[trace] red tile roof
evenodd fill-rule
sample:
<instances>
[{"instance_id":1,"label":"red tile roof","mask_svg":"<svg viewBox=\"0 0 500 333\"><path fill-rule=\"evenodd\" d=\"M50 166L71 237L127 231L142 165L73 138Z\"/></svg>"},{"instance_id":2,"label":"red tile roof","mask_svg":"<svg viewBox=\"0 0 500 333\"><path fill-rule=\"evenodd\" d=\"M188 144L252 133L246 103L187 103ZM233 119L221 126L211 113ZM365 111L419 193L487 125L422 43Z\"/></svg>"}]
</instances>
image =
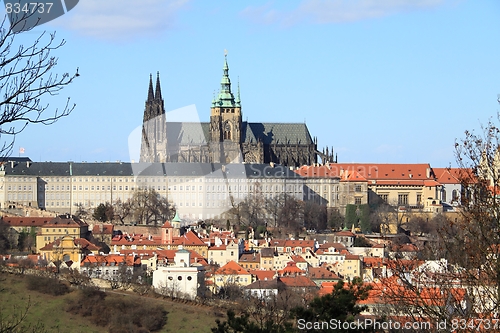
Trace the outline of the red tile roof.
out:
<instances>
[{"instance_id":1,"label":"red tile roof","mask_svg":"<svg viewBox=\"0 0 500 333\"><path fill-rule=\"evenodd\" d=\"M285 240L283 247L291 247L293 252L293 249L297 247L301 247L303 249L307 248L314 249L315 240Z\"/></svg>"},{"instance_id":2,"label":"red tile roof","mask_svg":"<svg viewBox=\"0 0 500 333\"><path fill-rule=\"evenodd\" d=\"M33 226L38 227L52 227L56 226L60 228L61 227L86 227L89 225L82 221L77 218L68 218L64 216L52 217L19 217L5 216L1 219L8 224L13 227L29 227Z\"/></svg>"},{"instance_id":3,"label":"red tile roof","mask_svg":"<svg viewBox=\"0 0 500 333\"><path fill-rule=\"evenodd\" d=\"M141 263L139 257L130 255L109 254L107 255L89 255L84 258L81 262L80 266L85 266L85 264L94 264L108 266L116 266L122 263L124 263L128 266L140 265Z\"/></svg>"},{"instance_id":4,"label":"red tile roof","mask_svg":"<svg viewBox=\"0 0 500 333\"><path fill-rule=\"evenodd\" d=\"M437 181L443 184L459 184L463 181L469 183L471 179L477 179L473 174L472 170L468 169L460 168L433 168L434 172L437 177Z\"/></svg>"},{"instance_id":5,"label":"red tile roof","mask_svg":"<svg viewBox=\"0 0 500 333\"><path fill-rule=\"evenodd\" d=\"M321 267L310 267L308 270L308 277L312 279L340 279L335 273L330 271L325 268Z\"/></svg>"},{"instance_id":6,"label":"red tile roof","mask_svg":"<svg viewBox=\"0 0 500 333\"><path fill-rule=\"evenodd\" d=\"M92 251L97 251L101 248L91 243L87 240L82 238L75 238L73 242L75 246L77 246L81 248L82 249ZM54 241L45 245L45 246L40 249L42 251L50 251L54 249L54 246L57 247L61 244L61 239L58 239Z\"/></svg>"},{"instance_id":7,"label":"red tile roof","mask_svg":"<svg viewBox=\"0 0 500 333\"><path fill-rule=\"evenodd\" d=\"M331 165L314 165L310 166L303 166L294 171L303 177L318 178L340 178L340 181L354 181L365 182L368 180L355 170L345 170L334 167L332 169Z\"/></svg>"},{"instance_id":8,"label":"red tile roof","mask_svg":"<svg viewBox=\"0 0 500 333\"><path fill-rule=\"evenodd\" d=\"M278 271L278 272L280 276L293 275L304 275L305 273L305 271L297 267L295 262L291 261L289 261L284 269Z\"/></svg>"},{"instance_id":9,"label":"red tile roof","mask_svg":"<svg viewBox=\"0 0 500 333\"><path fill-rule=\"evenodd\" d=\"M162 226L161 228L173 228L170 222L167 220Z\"/></svg>"},{"instance_id":10,"label":"red tile roof","mask_svg":"<svg viewBox=\"0 0 500 333\"><path fill-rule=\"evenodd\" d=\"M287 287L317 287L315 283L309 278L305 276L294 276L292 277L278 277L279 281L283 282Z\"/></svg>"},{"instance_id":11,"label":"red tile roof","mask_svg":"<svg viewBox=\"0 0 500 333\"><path fill-rule=\"evenodd\" d=\"M408 179L415 180L434 179L434 175L429 163L421 164L396 164L362 163L348 163L338 164L329 164L332 169L344 170L357 171L362 176L369 180L381 180L385 179L388 180L401 179L399 180ZM429 177L426 176L429 171Z\"/></svg>"},{"instance_id":12,"label":"red tile roof","mask_svg":"<svg viewBox=\"0 0 500 333\"><path fill-rule=\"evenodd\" d=\"M260 263L260 254L258 253L242 253L239 259L239 263L249 262L256 263L254 262Z\"/></svg>"},{"instance_id":13,"label":"red tile roof","mask_svg":"<svg viewBox=\"0 0 500 333\"><path fill-rule=\"evenodd\" d=\"M251 274L256 277L257 280L270 280L274 279L277 275L277 271L271 270L249 270L250 274Z\"/></svg>"},{"instance_id":14,"label":"red tile roof","mask_svg":"<svg viewBox=\"0 0 500 333\"><path fill-rule=\"evenodd\" d=\"M168 264L174 262L174 258L177 251L176 249L157 249L153 250L149 249L138 249L134 250L128 249L126 250L120 250L120 254L130 255L135 254L141 258L146 257L152 257L156 254L159 262L167 260ZM203 265L203 266L208 265L205 258L204 258L195 251L193 250L187 250L190 254L190 263L192 264L197 263Z\"/></svg>"},{"instance_id":15,"label":"red tile roof","mask_svg":"<svg viewBox=\"0 0 500 333\"><path fill-rule=\"evenodd\" d=\"M113 235L114 225L110 224L97 224L93 226L92 233L95 235L103 235L108 234Z\"/></svg>"},{"instance_id":16,"label":"red tile roof","mask_svg":"<svg viewBox=\"0 0 500 333\"><path fill-rule=\"evenodd\" d=\"M292 257L291 255L291 259L296 263L307 263L307 261L301 256L297 255L293 255Z\"/></svg>"},{"instance_id":17,"label":"red tile roof","mask_svg":"<svg viewBox=\"0 0 500 333\"><path fill-rule=\"evenodd\" d=\"M152 247L155 246L160 246L162 245L160 236L144 236L141 234L134 234L130 235L126 234L124 235L118 235L112 238L111 242L111 246L117 245L118 247L123 245L128 246L134 245L139 246L144 246L144 245Z\"/></svg>"},{"instance_id":18,"label":"red tile roof","mask_svg":"<svg viewBox=\"0 0 500 333\"><path fill-rule=\"evenodd\" d=\"M208 246L191 230L186 233L178 238L174 238L173 240L173 244L177 245L198 246Z\"/></svg>"},{"instance_id":19,"label":"red tile roof","mask_svg":"<svg viewBox=\"0 0 500 333\"><path fill-rule=\"evenodd\" d=\"M46 225L50 224L48 223L54 218L52 217L21 217L3 216L2 219L5 223L9 224L12 227L32 227L30 226L38 227Z\"/></svg>"},{"instance_id":20,"label":"red tile roof","mask_svg":"<svg viewBox=\"0 0 500 333\"><path fill-rule=\"evenodd\" d=\"M215 273L217 275L249 275L250 273L234 261L229 261L227 264L218 269Z\"/></svg>"},{"instance_id":21,"label":"red tile roof","mask_svg":"<svg viewBox=\"0 0 500 333\"><path fill-rule=\"evenodd\" d=\"M338 231L340 232L336 232L335 231L334 236L353 237L356 235L350 231Z\"/></svg>"},{"instance_id":22,"label":"red tile roof","mask_svg":"<svg viewBox=\"0 0 500 333\"><path fill-rule=\"evenodd\" d=\"M345 260L360 260L360 256L358 255L346 254L345 256Z\"/></svg>"}]
</instances>

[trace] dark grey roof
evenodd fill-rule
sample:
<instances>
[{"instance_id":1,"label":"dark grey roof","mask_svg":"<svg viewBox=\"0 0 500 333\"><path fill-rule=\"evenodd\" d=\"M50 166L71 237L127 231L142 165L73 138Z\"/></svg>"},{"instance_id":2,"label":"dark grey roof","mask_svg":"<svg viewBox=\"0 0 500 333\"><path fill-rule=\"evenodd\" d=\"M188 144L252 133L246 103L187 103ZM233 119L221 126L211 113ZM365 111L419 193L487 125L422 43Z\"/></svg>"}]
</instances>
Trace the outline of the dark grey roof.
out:
<instances>
[{"instance_id":1,"label":"dark grey roof","mask_svg":"<svg viewBox=\"0 0 500 333\"><path fill-rule=\"evenodd\" d=\"M246 289L267 289L265 290L272 289L282 289L284 286L284 284L276 278L272 280L258 280L244 287Z\"/></svg>"},{"instance_id":2,"label":"dark grey roof","mask_svg":"<svg viewBox=\"0 0 500 333\"><path fill-rule=\"evenodd\" d=\"M115 163L102 163L64 162L34 162L30 163L15 163L13 169L10 163L4 165L6 173L9 176L20 175L25 176L29 175L34 176L90 176L90 175L94 176L98 175L103 176L107 175L114 176L128 176L133 175L131 164L119 162Z\"/></svg>"},{"instance_id":3,"label":"dark grey roof","mask_svg":"<svg viewBox=\"0 0 500 333\"><path fill-rule=\"evenodd\" d=\"M285 166L278 165L272 166L268 164L241 164L237 163L224 165L219 163L139 163L118 162L106 163L61 162L33 162L29 163L14 163L12 168L10 163L4 165L6 176L71 176L130 176L134 175L147 176L174 176L193 177L202 176L218 178L224 177L229 179L234 178L293 178L298 179L302 177Z\"/></svg>"},{"instance_id":4,"label":"dark grey roof","mask_svg":"<svg viewBox=\"0 0 500 333\"><path fill-rule=\"evenodd\" d=\"M0 157L0 162L31 162L31 159L28 157L14 157L10 156L8 157Z\"/></svg>"},{"instance_id":5,"label":"dark grey roof","mask_svg":"<svg viewBox=\"0 0 500 333\"><path fill-rule=\"evenodd\" d=\"M209 123L185 122L167 122L166 130L167 132L167 141L170 146L177 144L180 145L203 145L207 144L207 140L209 137Z\"/></svg>"},{"instance_id":6,"label":"dark grey roof","mask_svg":"<svg viewBox=\"0 0 500 333\"><path fill-rule=\"evenodd\" d=\"M265 144L296 144L297 142L302 145L307 144L312 144L313 142L307 127L306 124L298 123L250 123L244 122L242 128L245 143L246 142L256 142L260 140Z\"/></svg>"},{"instance_id":7,"label":"dark grey roof","mask_svg":"<svg viewBox=\"0 0 500 333\"><path fill-rule=\"evenodd\" d=\"M256 143L260 140L265 144L294 144L298 143L303 145L313 143L312 139L306 124L298 123L254 123L242 122L242 135L245 143ZM208 142L209 136L209 123L205 122L198 123L194 122L167 122L167 142L171 145L204 145Z\"/></svg>"}]
</instances>

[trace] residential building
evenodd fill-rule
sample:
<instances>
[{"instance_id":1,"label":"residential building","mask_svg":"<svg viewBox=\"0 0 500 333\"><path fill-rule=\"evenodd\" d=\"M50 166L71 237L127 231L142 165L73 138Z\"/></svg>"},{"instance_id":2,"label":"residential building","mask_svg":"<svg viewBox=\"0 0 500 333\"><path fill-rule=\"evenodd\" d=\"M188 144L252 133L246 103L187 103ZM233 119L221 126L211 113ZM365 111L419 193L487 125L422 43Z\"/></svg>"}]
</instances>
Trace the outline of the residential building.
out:
<instances>
[{"instance_id":1,"label":"residential building","mask_svg":"<svg viewBox=\"0 0 500 333\"><path fill-rule=\"evenodd\" d=\"M359 255L346 254L343 263L341 273L344 279L352 280L353 278L357 277L361 277L363 272L362 271L361 259Z\"/></svg>"},{"instance_id":2,"label":"residential building","mask_svg":"<svg viewBox=\"0 0 500 333\"><path fill-rule=\"evenodd\" d=\"M285 289L285 284L278 278L270 280L258 280L244 287L246 293L250 296L261 299L270 299L274 296L277 296L279 292Z\"/></svg>"},{"instance_id":3,"label":"residential building","mask_svg":"<svg viewBox=\"0 0 500 333\"><path fill-rule=\"evenodd\" d=\"M259 267L265 270L269 270L273 269L274 265L274 257L275 253L273 248L262 248L260 251L260 263Z\"/></svg>"},{"instance_id":4,"label":"residential building","mask_svg":"<svg viewBox=\"0 0 500 333\"><path fill-rule=\"evenodd\" d=\"M139 257L135 255L113 254L92 254L86 256L80 263L80 272L92 278L96 278L108 280L113 280L130 279L131 282L135 270L141 268L141 262ZM128 275L126 276L119 276L121 275Z\"/></svg>"},{"instance_id":5,"label":"residential building","mask_svg":"<svg viewBox=\"0 0 500 333\"><path fill-rule=\"evenodd\" d=\"M323 282L337 282L341 280L341 279L338 275L333 272L327 270L326 268L322 267L309 267L307 274L308 277L319 287L321 286Z\"/></svg>"},{"instance_id":6,"label":"residential building","mask_svg":"<svg viewBox=\"0 0 500 333\"><path fill-rule=\"evenodd\" d=\"M238 261L238 262L243 268L251 270L256 269L260 269L261 257L260 253L256 253L255 252L251 253L242 253Z\"/></svg>"},{"instance_id":7,"label":"residential building","mask_svg":"<svg viewBox=\"0 0 500 333\"><path fill-rule=\"evenodd\" d=\"M242 287L249 285L252 281L252 276L249 271L245 269L240 265L234 261L230 261L225 265L216 270L213 276L213 284L215 289L212 291L217 292L221 288L226 288L234 285Z\"/></svg>"},{"instance_id":8,"label":"residential building","mask_svg":"<svg viewBox=\"0 0 500 333\"><path fill-rule=\"evenodd\" d=\"M175 252L174 262L172 265L164 266L153 272L153 287L161 293L170 293L181 298L194 299L198 296L201 296L205 289L204 279L205 273L204 266L197 264L191 264L190 253L189 251L181 247Z\"/></svg>"}]
</instances>

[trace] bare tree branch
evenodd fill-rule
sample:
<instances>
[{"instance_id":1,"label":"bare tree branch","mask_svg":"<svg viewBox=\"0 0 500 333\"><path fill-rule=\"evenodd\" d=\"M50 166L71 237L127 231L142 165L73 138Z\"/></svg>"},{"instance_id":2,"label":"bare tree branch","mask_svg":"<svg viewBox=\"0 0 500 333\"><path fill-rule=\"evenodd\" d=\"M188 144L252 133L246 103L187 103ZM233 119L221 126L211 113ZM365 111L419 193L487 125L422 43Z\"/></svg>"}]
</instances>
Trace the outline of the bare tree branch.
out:
<instances>
[{"instance_id":1,"label":"bare tree branch","mask_svg":"<svg viewBox=\"0 0 500 333\"><path fill-rule=\"evenodd\" d=\"M65 40L56 41L56 34L44 32L38 35L35 39L28 41L33 33L24 33L22 42L19 37L23 29L16 29L16 25L26 24L26 16L19 17L18 22L14 22L8 27L8 21L5 16L0 27L0 135L12 136L12 140L6 139L0 146L0 152L4 157L11 152L15 135L20 133L30 124L40 124L49 125L61 118L69 115L74 109L77 104L71 104L69 97L62 109L58 108L52 109L48 102L43 101L46 97L58 95L61 90L72 82L78 75L78 68L74 74L65 73L59 74L53 72L59 59L51 54L55 51L65 45Z\"/></svg>"}]
</instances>

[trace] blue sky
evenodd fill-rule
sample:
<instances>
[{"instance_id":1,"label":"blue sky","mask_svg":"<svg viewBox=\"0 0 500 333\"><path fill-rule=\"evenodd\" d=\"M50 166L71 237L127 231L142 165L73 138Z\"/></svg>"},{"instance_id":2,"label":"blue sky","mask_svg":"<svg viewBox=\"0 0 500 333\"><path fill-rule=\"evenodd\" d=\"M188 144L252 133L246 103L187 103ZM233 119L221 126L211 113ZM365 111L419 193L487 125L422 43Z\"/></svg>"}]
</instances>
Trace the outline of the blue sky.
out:
<instances>
[{"instance_id":1,"label":"blue sky","mask_svg":"<svg viewBox=\"0 0 500 333\"><path fill-rule=\"evenodd\" d=\"M437 168L454 164L453 146L456 139L462 138L465 130L478 129L500 110L496 101L500 88L500 45L497 40L500 29L500 1L422 0L297 0L293 1L111 0L83 0L68 14L38 28L34 32L57 30L57 37L66 39L66 45L54 54L60 58L56 72L73 72L78 66L81 76L59 95L46 100L53 106L62 106L68 96L78 105L71 115L50 126L32 125L16 137L15 156L19 147L25 147L25 155L36 161L130 161L128 136L141 124L150 73L160 72L163 97L167 111L190 106L196 108L200 121L208 121L213 94L220 86L224 53L226 48L234 92L239 77L244 120L255 122L306 122L311 134L318 137L318 147L333 146L340 162L413 163L429 163ZM21 42L29 43L37 34L30 32L19 36Z\"/></svg>"}]
</instances>

